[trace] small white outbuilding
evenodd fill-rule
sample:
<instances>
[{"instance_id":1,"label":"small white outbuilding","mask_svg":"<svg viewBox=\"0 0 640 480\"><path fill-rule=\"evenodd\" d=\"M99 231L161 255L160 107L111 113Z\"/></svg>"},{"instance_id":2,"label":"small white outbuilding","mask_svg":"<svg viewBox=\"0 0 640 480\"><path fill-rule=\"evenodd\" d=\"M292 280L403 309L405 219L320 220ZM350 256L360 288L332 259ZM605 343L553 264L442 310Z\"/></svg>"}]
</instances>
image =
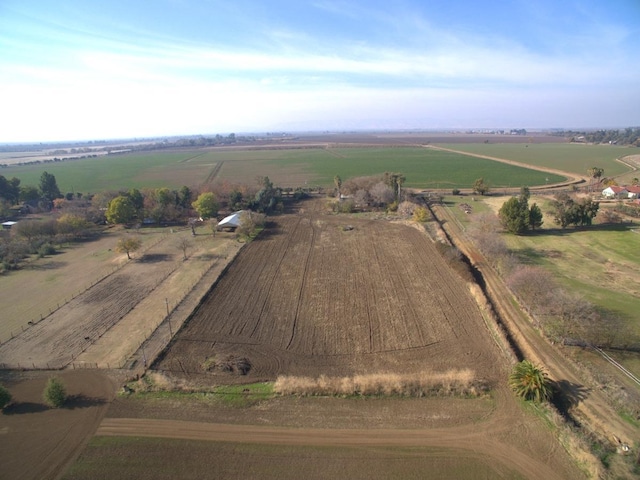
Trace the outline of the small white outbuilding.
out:
<instances>
[{"instance_id":1,"label":"small white outbuilding","mask_svg":"<svg viewBox=\"0 0 640 480\"><path fill-rule=\"evenodd\" d=\"M219 222L217 226L218 229L229 228L235 229L241 225L241 216L244 210L234 212L234 213L226 217Z\"/></svg>"}]
</instances>

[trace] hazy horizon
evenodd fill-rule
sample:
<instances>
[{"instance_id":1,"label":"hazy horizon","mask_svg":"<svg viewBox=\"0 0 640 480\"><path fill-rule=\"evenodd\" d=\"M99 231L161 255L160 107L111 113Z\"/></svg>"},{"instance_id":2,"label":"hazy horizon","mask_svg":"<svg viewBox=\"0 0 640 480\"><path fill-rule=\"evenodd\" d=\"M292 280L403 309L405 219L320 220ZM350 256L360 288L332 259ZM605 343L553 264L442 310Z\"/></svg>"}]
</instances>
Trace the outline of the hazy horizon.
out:
<instances>
[{"instance_id":1,"label":"hazy horizon","mask_svg":"<svg viewBox=\"0 0 640 480\"><path fill-rule=\"evenodd\" d=\"M551 0L498 2L404 0L396 3L320 0L305 2L240 0L236 2L177 0L160 0L151 7L121 0L106 2L71 0L64 2L7 0L0 5L0 143L35 143L186 136L233 132L285 132L505 129L601 129L640 125L640 64L640 2L633 0L555 2Z\"/></svg>"}]
</instances>

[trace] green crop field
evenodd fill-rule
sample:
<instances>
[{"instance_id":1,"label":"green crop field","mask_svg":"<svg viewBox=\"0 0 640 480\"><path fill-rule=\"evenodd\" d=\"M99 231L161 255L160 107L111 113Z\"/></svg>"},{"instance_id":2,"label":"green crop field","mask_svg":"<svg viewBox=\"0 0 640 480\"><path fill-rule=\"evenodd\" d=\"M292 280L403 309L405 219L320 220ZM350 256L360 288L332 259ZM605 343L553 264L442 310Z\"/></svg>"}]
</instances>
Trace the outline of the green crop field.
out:
<instances>
[{"instance_id":1,"label":"green crop field","mask_svg":"<svg viewBox=\"0 0 640 480\"><path fill-rule=\"evenodd\" d=\"M605 169L604 177L616 176L628 172L629 168L615 160L628 155L639 154L640 150L636 148L605 145L592 145L561 143L545 143L513 144L509 143L497 144L467 144L458 143L438 145L443 147L461 151L507 159L538 166L558 169L586 176L587 169L595 166Z\"/></svg>"},{"instance_id":2,"label":"green crop field","mask_svg":"<svg viewBox=\"0 0 640 480\"><path fill-rule=\"evenodd\" d=\"M196 185L201 183L201 178L206 178L215 165L205 151L184 150L179 152L151 152L114 155L42 164L9 166L0 171L6 178L15 177L21 179L21 185L37 185L41 174L46 171L56 176L57 182L62 192L79 191L84 193L111 190L148 187L179 187L183 185Z\"/></svg>"},{"instance_id":3,"label":"green crop field","mask_svg":"<svg viewBox=\"0 0 640 480\"><path fill-rule=\"evenodd\" d=\"M3 176L20 178L23 185L37 185L43 170L54 174L62 192L79 191L84 193L131 188L196 186L212 181L211 176L217 165L222 164L215 181L225 180L241 183L253 183L257 175L267 175L278 185L291 187L309 185L332 186L335 174L345 179L358 176L381 174L387 171L402 172L406 177L406 186L417 188L469 188L476 179L482 177L492 187L530 186L563 181L562 177L470 156L415 147L381 147L377 148L305 149L270 149L256 150L246 149L192 150L137 153L51 163L8 167L2 170Z\"/></svg>"}]
</instances>

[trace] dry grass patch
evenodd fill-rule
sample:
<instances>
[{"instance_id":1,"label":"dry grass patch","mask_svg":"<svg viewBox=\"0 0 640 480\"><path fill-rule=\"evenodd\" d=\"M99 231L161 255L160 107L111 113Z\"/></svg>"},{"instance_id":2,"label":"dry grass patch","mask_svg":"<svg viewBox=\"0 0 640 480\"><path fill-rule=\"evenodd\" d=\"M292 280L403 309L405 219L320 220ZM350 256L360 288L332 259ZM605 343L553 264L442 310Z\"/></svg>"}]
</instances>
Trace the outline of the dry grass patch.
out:
<instances>
[{"instance_id":1,"label":"dry grass patch","mask_svg":"<svg viewBox=\"0 0 640 480\"><path fill-rule=\"evenodd\" d=\"M323 374L316 378L301 376L279 376L274 385L274 392L283 395L299 395L303 396L326 395L393 395L419 397L430 395L450 395L479 396L488 390L488 385L475 377L475 373L467 368L462 370L451 370L441 373L426 371L408 374L388 373L382 373L359 375L348 377L329 377Z\"/></svg>"}]
</instances>

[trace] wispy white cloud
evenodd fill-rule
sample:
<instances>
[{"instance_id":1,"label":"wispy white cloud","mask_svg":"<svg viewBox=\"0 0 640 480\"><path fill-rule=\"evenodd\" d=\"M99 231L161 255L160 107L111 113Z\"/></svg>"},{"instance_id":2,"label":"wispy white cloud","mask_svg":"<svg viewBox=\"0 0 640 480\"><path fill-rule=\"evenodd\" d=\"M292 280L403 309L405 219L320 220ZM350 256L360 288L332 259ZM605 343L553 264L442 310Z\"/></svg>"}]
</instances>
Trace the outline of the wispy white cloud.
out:
<instances>
[{"instance_id":1,"label":"wispy white cloud","mask_svg":"<svg viewBox=\"0 0 640 480\"><path fill-rule=\"evenodd\" d=\"M525 22L529 37L515 35L509 30L455 21L444 23L435 8L430 11L409 0L389 6L366 3L318 0L312 4L320 20L310 27L274 17L273 11L262 7L253 15L234 17L234 7L216 12L216 25L201 24L204 34L194 35L109 17L93 19L87 15L17 17L14 22L0 22L0 100L4 112L11 112L12 121L0 124L0 135L9 137L40 127L44 133L67 127L69 139L100 125L116 136L204 132L238 130L318 121L318 128L358 126L451 126L456 122L484 122L522 118L544 118L544 111L596 109L608 113L613 103L626 118L635 118L627 106L640 103L636 86L640 68L628 50L639 30L631 24L576 12L576 20L588 23L564 33L551 18L556 6L532 11L532 24ZM25 113L25 103L56 113L61 120L47 129L45 121Z\"/></svg>"}]
</instances>

